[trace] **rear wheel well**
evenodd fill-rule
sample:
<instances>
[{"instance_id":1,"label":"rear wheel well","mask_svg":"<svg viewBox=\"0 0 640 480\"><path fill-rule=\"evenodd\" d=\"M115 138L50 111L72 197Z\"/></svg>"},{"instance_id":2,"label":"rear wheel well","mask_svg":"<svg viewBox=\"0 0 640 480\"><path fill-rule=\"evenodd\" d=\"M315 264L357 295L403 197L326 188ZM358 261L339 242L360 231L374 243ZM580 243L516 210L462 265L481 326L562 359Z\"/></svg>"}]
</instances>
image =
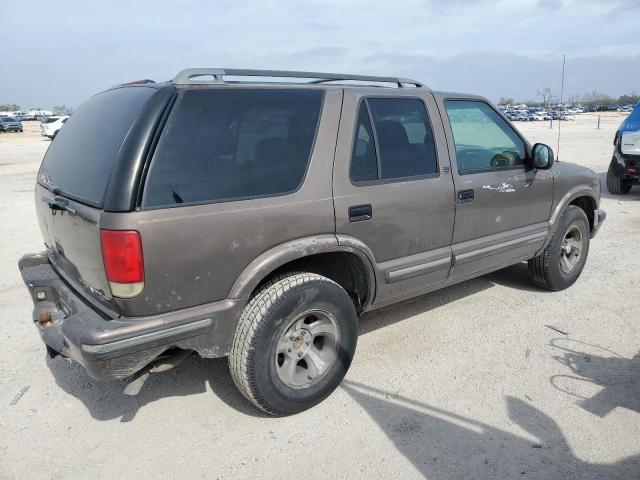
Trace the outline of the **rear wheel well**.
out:
<instances>
[{"instance_id":1,"label":"rear wheel well","mask_svg":"<svg viewBox=\"0 0 640 480\"><path fill-rule=\"evenodd\" d=\"M578 197L571 201L570 205L573 205L577 206L583 210L588 218L590 229L593 230L594 226L594 212L597 208L596 203L593 197L587 196Z\"/></svg>"},{"instance_id":2,"label":"rear wheel well","mask_svg":"<svg viewBox=\"0 0 640 480\"><path fill-rule=\"evenodd\" d=\"M265 277L255 289L251 296L273 277L290 272L306 272L319 274L336 282L348 293L354 303L357 312L361 313L368 301L371 294L369 287L368 274L363 260L353 253L347 252L329 252L307 256L297 259L282 265Z\"/></svg>"}]
</instances>

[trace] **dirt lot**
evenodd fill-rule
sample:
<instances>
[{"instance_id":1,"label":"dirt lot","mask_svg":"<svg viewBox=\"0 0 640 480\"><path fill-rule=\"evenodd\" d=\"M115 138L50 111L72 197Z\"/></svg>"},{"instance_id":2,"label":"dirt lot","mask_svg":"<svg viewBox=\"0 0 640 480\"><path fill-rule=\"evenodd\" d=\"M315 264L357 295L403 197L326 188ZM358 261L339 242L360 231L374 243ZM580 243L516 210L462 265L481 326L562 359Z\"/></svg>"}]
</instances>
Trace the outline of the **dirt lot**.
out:
<instances>
[{"instance_id":1,"label":"dirt lot","mask_svg":"<svg viewBox=\"0 0 640 480\"><path fill-rule=\"evenodd\" d=\"M609 215L592 247L586 268L576 285L561 293L536 291L527 280L526 265L520 265L419 298L415 302L367 315L361 322L361 335L354 363L342 386L325 402L308 412L287 418L267 418L257 413L236 392L227 373L227 360L191 359L174 371L151 378L137 398L122 395L124 382L102 383L89 378L80 367L63 359L47 360L36 330L30 323L31 304L15 266L20 254L42 249L34 212L32 186L39 162L49 142L38 135L36 122L27 122L24 134L0 134L0 188L5 203L0 211L0 302L3 312L0 329L0 479L51 478L378 478L481 479L640 478L640 326L637 303L640 262L640 187L625 197L612 197L605 191L602 205ZM611 157L613 135L621 117L604 116L599 130L594 116L582 115L574 122L563 122L560 160L581 163L604 175ZM550 130L547 121L518 124L531 141L544 141L556 148L557 129Z\"/></svg>"}]
</instances>

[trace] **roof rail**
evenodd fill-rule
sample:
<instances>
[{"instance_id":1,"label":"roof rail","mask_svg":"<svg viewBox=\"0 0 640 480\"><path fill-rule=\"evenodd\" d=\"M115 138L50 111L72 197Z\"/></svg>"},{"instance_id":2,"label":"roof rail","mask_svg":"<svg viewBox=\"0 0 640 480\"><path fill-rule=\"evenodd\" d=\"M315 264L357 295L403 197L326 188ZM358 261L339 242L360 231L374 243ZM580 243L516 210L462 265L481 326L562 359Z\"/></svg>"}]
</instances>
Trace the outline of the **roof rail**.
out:
<instances>
[{"instance_id":1,"label":"roof rail","mask_svg":"<svg viewBox=\"0 0 640 480\"><path fill-rule=\"evenodd\" d=\"M406 84L418 88L428 88L423 84L415 80L405 78L331 73L277 70L235 69L211 68L191 68L180 71L171 82L173 84L190 84L213 83L222 84L226 83L222 77L227 76L262 77L287 78L315 79L311 83L324 83L334 81L359 81L370 82L391 83L396 84L398 88L404 88ZM203 76L208 77L213 77L213 79L204 81L196 79Z\"/></svg>"},{"instance_id":2,"label":"roof rail","mask_svg":"<svg viewBox=\"0 0 640 480\"><path fill-rule=\"evenodd\" d=\"M125 86L138 85L150 84L157 83L153 80L149 79L141 79L143 80L138 80L127 82L116 84L110 87L111 89Z\"/></svg>"}]
</instances>

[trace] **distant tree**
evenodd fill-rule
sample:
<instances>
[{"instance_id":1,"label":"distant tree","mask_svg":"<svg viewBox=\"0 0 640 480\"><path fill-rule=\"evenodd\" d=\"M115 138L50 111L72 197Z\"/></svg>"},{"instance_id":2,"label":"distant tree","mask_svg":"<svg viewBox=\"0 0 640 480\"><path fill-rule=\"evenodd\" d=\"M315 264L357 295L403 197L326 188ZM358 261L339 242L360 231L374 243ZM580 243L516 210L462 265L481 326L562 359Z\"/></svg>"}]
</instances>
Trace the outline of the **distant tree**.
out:
<instances>
[{"instance_id":1,"label":"distant tree","mask_svg":"<svg viewBox=\"0 0 640 480\"><path fill-rule=\"evenodd\" d=\"M568 103L572 105L576 105L580 103L581 103L581 98L579 95L575 94L573 95L571 95L568 99Z\"/></svg>"},{"instance_id":2,"label":"distant tree","mask_svg":"<svg viewBox=\"0 0 640 480\"><path fill-rule=\"evenodd\" d=\"M59 105L61 106L57 106L53 107L54 112L64 115L70 115L73 111L73 107L69 107L65 105Z\"/></svg>"},{"instance_id":3,"label":"distant tree","mask_svg":"<svg viewBox=\"0 0 640 480\"><path fill-rule=\"evenodd\" d=\"M640 102L640 96L635 92L630 93L632 94L627 94L623 95L618 98L618 103L621 104L630 104L634 105Z\"/></svg>"},{"instance_id":4,"label":"distant tree","mask_svg":"<svg viewBox=\"0 0 640 480\"><path fill-rule=\"evenodd\" d=\"M20 111L21 109L19 105L15 104L0 104L0 111Z\"/></svg>"},{"instance_id":5,"label":"distant tree","mask_svg":"<svg viewBox=\"0 0 640 480\"><path fill-rule=\"evenodd\" d=\"M551 88L550 87L546 87L541 90L537 90L537 95L542 98L542 102L548 111L551 107L552 102L554 98L555 98Z\"/></svg>"},{"instance_id":6,"label":"distant tree","mask_svg":"<svg viewBox=\"0 0 640 480\"><path fill-rule=\"evenodd\" d=\"M511 105L515 103L514 99L510 97L500 97L499 104L502 105Z\"/></svg>"},{"instance_id":7,"label":"distant tree","mask_svg":"<svg viewBox=\"0 0 640 480\"><path fill-rule=\"evenodd\" d=\"M609 105L613 104L617 101L610 96L597 91L598 90L594 90L590 92L583 95L584 102L590 105Z\"/></svg>"}]
</instances>

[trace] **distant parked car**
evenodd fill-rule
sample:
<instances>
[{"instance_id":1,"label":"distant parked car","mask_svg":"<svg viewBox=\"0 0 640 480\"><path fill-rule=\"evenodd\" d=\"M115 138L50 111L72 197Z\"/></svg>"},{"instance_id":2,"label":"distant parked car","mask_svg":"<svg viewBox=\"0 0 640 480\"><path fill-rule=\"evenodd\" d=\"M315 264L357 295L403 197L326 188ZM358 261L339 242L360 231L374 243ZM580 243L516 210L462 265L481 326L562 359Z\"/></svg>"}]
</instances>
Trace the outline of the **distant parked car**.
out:
<instances>
[{"instance_id":1,"label":"distant parked car","mask_svg":"<svg viewBox=\"0 0 640 480\"><path fill-rule=\"evenodd\" d=\"M53 115L51 116L44 116L38 117L38 121L39 120L41 124L51 123L62 118L61 116Z\"/></svg>"},{"instance_id":2,"label":"distant parked car","mask_svg":"<svg viewBox=\"0 0 640 480\"><path fill-rule=\"evenodd\" d=\"M607 186L610 193L618 195L628 194L633 185L640 185L640 102L631 113L622 123L616 133L614 139L614 153L607 174Z\"/></svg>"},{"instance_id":3,"label":"distant parked car","mask_svg":"<svg viewBox=\"0 0 640 480\"><path fill-rule=\"evenodd\" d=\"M47 122L41 122L41 135L49 138L54 139L59 131L70 116L62 116L57 118L56 118L51 121Z\"/></svg>"},{"instance_id":4,"label":"distant parked car","mask_svg":"<svg viewBox=\"0 0 640 480\"><path fill-rule=\"evenodd\" d=\"M18 132L22 132L23 128L22 123L17 119L13 117L0 117L0 131L5 132L11 131Z\"/></svg>"}]
</instances>

